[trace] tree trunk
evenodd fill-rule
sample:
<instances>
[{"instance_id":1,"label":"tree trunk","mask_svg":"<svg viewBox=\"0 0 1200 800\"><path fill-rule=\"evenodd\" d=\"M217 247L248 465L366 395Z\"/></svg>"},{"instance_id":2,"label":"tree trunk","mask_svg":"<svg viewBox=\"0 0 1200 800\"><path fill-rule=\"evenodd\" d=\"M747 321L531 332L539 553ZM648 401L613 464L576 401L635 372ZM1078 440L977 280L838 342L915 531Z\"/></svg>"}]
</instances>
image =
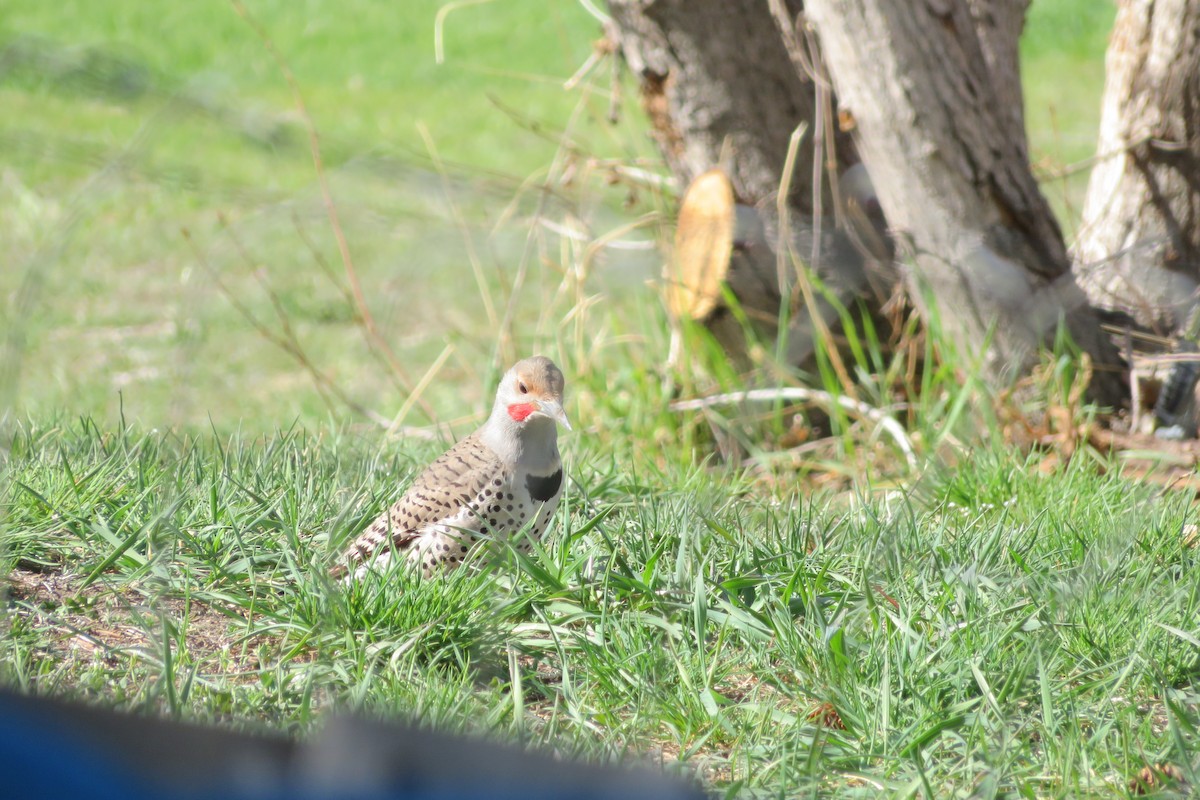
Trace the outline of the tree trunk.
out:
<instances>
[{"instance_id":1,"label":"tree trunk","mask_svg":"<svg viewBox=\"0 0 1200 800\"><path fill-rule=\"evenodd\" d=\"M987 375L1001 384L1028 370L1037 350L1063 320L1075 341L1098 365L1091 395L1102 402L1117 404L1124 396L1116 355L1073 278L1062 234L1029 169L1024 131L1017 131L1011 107L1002 105L1003 84L1013 81L1013 59L999 58L1003 39L1020 30L1024 9L1019 1L990 4L990 19L974 15L968 5L952 2L897 3L893 0L808 0L807 12L817 31L843 110L856 122L856 142L870 173L888 221L906 243L911 264L910 290L918 302L931 291L943 329L972 353L981 353ZM993 76L991 63L1008 74Z\"/></svg>"},{"instance_id":2,"label":"tree trunk","mask_svg":"<svg viewBox=\"0 0 1200 800\"><path fill-rule=\"evenodd\" d=\"M852 308L864 298L869 310L877 310L892 285L890 256L878 211L851 139L832 123L836 111L829 87L796 64L806 58L805 41L784 42L778 17L794 21L801 8L800 0L608 0L613 22L608 33L639 82L642 102L664 160L682 188L717 167L728 177L742 218L756 218L763 230L751 233L752 247L738 239L721 276L765 339L778 335L773 323L786 310L793 322L786 334L789 361L809 369L817 342L805 316L815 310L823 319L818 327L837 327L840 320L829 305L785 308L793 298L794 269L776 270L778 221L777 198L793 135L801 125L808 126L796 152L787 195L788 229L803 232L801 254L815 270L843 304ZM673 314L689 308L735 358L746 353L740 325L724 305L710 303L704 287L678 285L687 271L668 266L667 299L705 295L704 303L674 300L668 303ZM833 229L849 206L859 223L851 235ZM707 241L709 231L694 234Z\"/></svg>"},{"instance_id":3,"label":"tree trunk","mask_svg":"<svg viewBox=\"0 0 1200 800\"><path fill-rule=\"evenodd\" d=\"M1185 323L1200 283L1200 0L1123 0L1107 55L1107 72L1097 153L1101 160L1093 170L1085 203L1082 232L1075 248L1076 271L1092 304L1165 334Z\"/></svg>"},{"instance_id":4,"label":"tree trunk","mask_svg":"<svg viewBox=\"0 0 1200 800\"><path fill-rule=\"evenodd\" d=\"M652 124L652 131L670 170L683 187L710 168L724 166L740 201L753 205L776 197L792 133L803 122L813 131L817 107L811 79L796 71L765 0L720 0L714 3L691 0L608 0L614 24L609 32L640 84L642 102ZM798 164L791 186L790 203L795 210L811 218L814 212L811 169L815 137L809 134L800 145ZM839 165L844 169L859 161L848 136L838 134L835 149ZM802 6L797 0L783 0L794 16Z\"/></svg>"},{"instance_id":5,"label":"tree trunk","mask_svg":"<svg viewBox=\"0 0 1200 800\"><path fill-rule=\"evenodd\" d=\"M1004 133L1012 142L1021 146L1027 161L1023 95L1019 59L1019 39L1024 27L1025 16L1030 0L968 0L975 30L979 38L984 58L991 76L998 110L1008 126Z\"/></svg>"}]
</instances>

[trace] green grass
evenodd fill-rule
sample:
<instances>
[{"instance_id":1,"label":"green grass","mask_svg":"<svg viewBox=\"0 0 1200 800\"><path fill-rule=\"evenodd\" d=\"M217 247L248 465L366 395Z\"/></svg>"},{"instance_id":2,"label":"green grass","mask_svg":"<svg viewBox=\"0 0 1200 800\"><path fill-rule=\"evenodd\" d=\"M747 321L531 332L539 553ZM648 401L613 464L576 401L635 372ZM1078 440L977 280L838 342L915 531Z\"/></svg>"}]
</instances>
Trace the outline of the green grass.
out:
<instances>
[{"instance_id":1,"label":"green grass","mask_svg":"<svg viewBox=\"0 0 1200 800\"><path fill-rule=\"evenodd\" d=\"M599 25L573 2L546 6L523 0L498 0L488 7L469 8L446 16L444 64L434 61L434 20L442 1L416 0L399 9L368 2L302 4L252 0L245 5L266 30L301 84L317 125L335 140L346 139L358 145L421 149L413 127L420 122L429 127L445 157L481 168L534 169L544 164L548 150L537 139L515 136L509 122L486 102L487 92L535 117L563 120L574 102L554 85L570 75ZM127 101L180 91L235 103L268 117L286 114L292 106L289 89L268 51L227 0L209 0L168 8L142 3L72 1L51 9L30 0L7 2L3 24L11 40L44 44L45 51L29 70L17 69L18 86L42 99L71 88L85 97L94 91L119 108ZM194 156L183 148L174 155Z\"/></svg>"},{"instance_id":2,"label":"green grass","mask_svg":"<svg viewBox=\"0 0 1200 800\"><path fill-rule=\"evenodd\" d=\"M1041 174L1046 176L1062 173L1065 167L1085 161L1095 153L1105 72L1103 57L1116 14L1116 3L1073 0L1036 0L1031 4L1025 31L1021 41L1022 73L1031 159ZM1050 201L1070 242L1079 224L1090 168L1081 168L1054 180L1045 179L1042 188Z\"/></svg>"},{"instance_id":3,"label":"green grass","mask_svg":"<svg viewBox=\"0 0 1200 800\"><path fill-rule=\"evenodd\" d=\"M4 564L17 569L0 646L0 681L26 690L75 696L178 717L304 731L332 708L393 715L596 758L655 754L705 778L717 793L775 796L815 793L949 796L974 789L1031 796L1124 796L1126 781L1146 764L1176 763L1195 781L1196 726L1200 723L1200 555L1182 542L1181 526L1196 516L1188 503L1080 465L1046 476L1011 455L980 453L962 468L930 476L917 498L899 493L861 500L762 494L733 472L664 462L658 472L631 470L585 436L568 444L571 482L551 545L527 560L501 552L489 567L422 583L401 572L342 587L324 577L338 542L358 529L433 451L433 446L380 449L373 437L292 430L269 435L186 438L131 429L104 432L85 422L9 428L0 502Z\"/></svg>"},{"instance_id":4,"label":"green grass","mask_svg":"<svg viewBox=\"0 0 1200 800\"><path fill-rule=\"evenodd\" d=\"M408 395L380 373L341 295L346 279L326 280L317 258L343 270L309 152L307 135L286 82L263 43L227 2L213 0L168 10L137 3L75 3L64 9L20 1L7 4L0 25L0 108L0 226L7 255L0 277L0 329L9 340L0 361L0 407L37 414L65 408L113 419L122 403L127 416L178 427L269 428L281 419L323 424L331 415L302 367L262 340L234 309L216 277L257 316L276 325L268 284L292 319L298 339L316 363L363 405L390 416ZM336 4L250 3L250 8L294 73L321 140L322 156L357 273L381 330L415 381L450 342L464 352L451 359L441 378L455 381L470 365L495 358L485 335L499 335L476 286L473 257L501 315L519 271L559 258L531 220L584 216L596 235L625 220L593 196L558 191L567 151L555 167L560 130L570 128L578 157L633 159L650 150L632 113L617 127L594 122L608 110L604 70L572 92L561 87L590 53L600 25L578 5L505 0L449 13L444 24L445 63L434 62L434 18L441 3L424 0L393 9L367 2ZM511 300L517 322L541 316L545 299L539 282ZM438 419L473 411L480 397L467 397L439 410ZM503 357L553 343L546 335L522 337ZM585 165L574 172L585 188L594 169ZM414 420L428 423L434 415L419 406ZM629 284L599 275L599 285Z\"/></svg>"}]
</instances>

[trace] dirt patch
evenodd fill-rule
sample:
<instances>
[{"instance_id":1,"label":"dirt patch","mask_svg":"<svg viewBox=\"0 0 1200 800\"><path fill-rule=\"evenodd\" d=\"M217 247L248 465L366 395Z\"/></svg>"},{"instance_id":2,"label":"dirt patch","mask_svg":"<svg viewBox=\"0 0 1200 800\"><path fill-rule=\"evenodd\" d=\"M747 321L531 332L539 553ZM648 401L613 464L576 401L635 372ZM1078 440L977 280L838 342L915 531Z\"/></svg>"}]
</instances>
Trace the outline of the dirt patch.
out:
<instances>
[{"instance_id":1,"label":"dirt patch","mask_svg":"<svg viewBox=\"0 0 1200 800\"><path fill-rule=\"evenodd\" d=\"M231 661L238 661L235 645L241 641L234 618L220 610L195 600L148 596L130 587L110 587L98 582L84 587L82 577L65 572L43 572L20 568L9 573L0 584L0 596L8 613L24 619L29 626L43 631L42 641L46 656L70 662L83 658L103 660L111 665L143 655L155 658L162 653L164 634L175 644L181 635L186 655L192 662L217 671L227 671Z\"/></svg>"}]
</instances>

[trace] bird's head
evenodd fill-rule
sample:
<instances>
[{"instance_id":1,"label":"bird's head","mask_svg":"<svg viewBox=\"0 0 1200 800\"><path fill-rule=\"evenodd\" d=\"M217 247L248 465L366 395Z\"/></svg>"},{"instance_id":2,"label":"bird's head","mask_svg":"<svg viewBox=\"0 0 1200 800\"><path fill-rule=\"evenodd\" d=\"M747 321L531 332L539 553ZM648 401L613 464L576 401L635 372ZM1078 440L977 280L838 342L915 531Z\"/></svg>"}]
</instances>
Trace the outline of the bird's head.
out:
<instances>
[{"instance_id":1,"label":"bird's head","mask_svg":"<svg viewBox=\"0 0 1200 800\"><path fill-rule=\"evenodd\" d=\"M571 427L563 408L564 386L564 375L551 360L543 356L535 356L516 363L502 378L497 391L496 412L503 412L511 422L523 427L534 420L547 419L561 424L570 431Z\"/></svg>"}]
</instances>

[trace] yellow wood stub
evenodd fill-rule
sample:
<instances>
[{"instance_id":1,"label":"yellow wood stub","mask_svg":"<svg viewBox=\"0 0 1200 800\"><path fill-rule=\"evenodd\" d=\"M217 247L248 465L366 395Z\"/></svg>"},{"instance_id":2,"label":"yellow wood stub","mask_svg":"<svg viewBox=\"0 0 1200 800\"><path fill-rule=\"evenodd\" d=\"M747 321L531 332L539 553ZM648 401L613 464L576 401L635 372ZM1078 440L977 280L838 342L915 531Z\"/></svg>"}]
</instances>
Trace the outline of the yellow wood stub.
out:
<instances>
[{"instance_id":1,"label":"yellow wood stub","mask_svg":"<svg viewBox=\"0 0 1200 800\"><path fill-rule=\"evenodd\" d=\"M677 318L687 317L694 320L701 320L710 314L719 302L721 285L728 271L732 253L735 218L735 203L732 185L723 171L714 169L697 176L687 189L680 207L675 238L673 265L668 269L666 293L669 311Z\"/></svg>"}]
</instances>

